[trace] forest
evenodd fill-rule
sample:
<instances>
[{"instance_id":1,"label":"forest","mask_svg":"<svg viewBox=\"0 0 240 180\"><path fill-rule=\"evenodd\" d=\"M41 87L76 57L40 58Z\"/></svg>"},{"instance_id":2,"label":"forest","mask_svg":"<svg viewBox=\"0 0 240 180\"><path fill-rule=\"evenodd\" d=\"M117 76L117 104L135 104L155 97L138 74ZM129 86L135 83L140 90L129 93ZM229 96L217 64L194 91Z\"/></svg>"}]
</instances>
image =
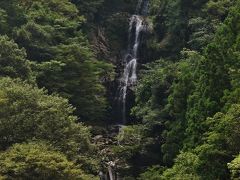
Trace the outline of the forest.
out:
<instances>
[{"instance_id":1,"label":"forest","mask_svg":"<svg viewBox=\"0 0 240 180\"><path fill-rule=\"evenodd\" d=\"M0 0L0 180L240 180L240 0Z\"/></svg>"}]
</instances>

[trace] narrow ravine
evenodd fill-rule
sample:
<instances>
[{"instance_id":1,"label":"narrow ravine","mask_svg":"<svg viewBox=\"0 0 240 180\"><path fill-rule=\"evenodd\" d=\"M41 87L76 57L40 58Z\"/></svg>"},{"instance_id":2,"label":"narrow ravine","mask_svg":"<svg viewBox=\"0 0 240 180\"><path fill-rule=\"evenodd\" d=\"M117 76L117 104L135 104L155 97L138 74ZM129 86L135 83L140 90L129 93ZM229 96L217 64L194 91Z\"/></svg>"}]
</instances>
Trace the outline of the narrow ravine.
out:
<instances>
[{"instance_id":1,"label":"narrow ravine","mask_svg":"<svg viewBox=\"0 0 240 180\"><path fill-rule=\"evenodd\" d=\"M119 146L118 142L115 142L117 134L121 131L122 127L128 123L127 107L128 95L128 91L133 89L137 82L137 78L138 64L139 56L140 46L143 40L142 36L144 32L148 31L148 26L146 21L146 17L148 8L148 0L139 0L136 10L135 14L131 16L129 24L128 47L127 51L123 59L122 63L124 68L122 72L121 76L119 80L119 86L117 96L119 107L118 111L121 116L121 120L120 125L115 126L115 132L108 131L109 134L116 134L106 139L114 139L111 144L104 144L108 147L112 145L117 143ZM119 174L116 170L117 162L118 164L118 159L110 158L111 154L111 150L106 151L106 147L102 151L107 157L109 152L109 158L108 156L109 161L105 161L103 165L107 167L107 174L101 173L100 178L102 180L120 180Z\"/></svg>"},{"instance_id":2,"label":"narrow ravine","mask_svg":"<svg viewBox=\"0 0 240 180\"><path fill-rule=\"evenodd\" d=\"M118 167L120 159L116 158L115 154L112 151L111 147L120 145L116 138L123 129L123 127L127 125L130 120L128 119L129 113L128 115L129 107L127 106L128 100L129 92L134 90L134 88L137 83L138 78L137 74L138 70L138 65L140 58L141 45L144 41L143 35L148 31L148 25L146 19L148 8L149 0L139 0L137 5L135 14L133 14L129 20L128 39L128 45L127 50L122 60L123 68L121 71L122 73L119 80L119 84L117 93L118 109L118 113L121 117L121 121L116 125L109 126L106 135L100 135L99 142L96 143L98 147L102 147L99 152L102 159L102 166L105 167L99 174L100 180L120 180L121 176L118 171Z\"/></svg>"},{"instance_id":3,"label":"narrow ravine","mask_svg":"<svg viewBox=\"0 0 240 180\"><path fill-rule=\"evenodd\" d=\"M148 0L139 0L136 10L135 14L131 16L129 26L129 31L128 50L123 59L124 69L120 79L118 96L119 106L119 111L122 117L122 124L126 124L128 122L127 115L127 108L126 104L128 100L127 96L128 92L128 90L132 88L136 85L137 81L137 73L139 54L139 50L140 45L142 42L142 37L143 33L147 31L147 24L145 19L147 14L148 6Z\"/></svg>"}]
</instances>

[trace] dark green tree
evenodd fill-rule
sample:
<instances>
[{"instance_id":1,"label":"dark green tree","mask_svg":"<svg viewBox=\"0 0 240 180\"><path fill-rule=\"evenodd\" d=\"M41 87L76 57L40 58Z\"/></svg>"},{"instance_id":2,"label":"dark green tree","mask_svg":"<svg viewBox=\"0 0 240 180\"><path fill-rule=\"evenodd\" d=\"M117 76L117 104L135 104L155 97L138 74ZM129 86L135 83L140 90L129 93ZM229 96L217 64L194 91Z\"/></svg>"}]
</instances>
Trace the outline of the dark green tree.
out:
<instances>
[{"instance_id":1,"label":"dark green tree","mask_svg":"<svg viewBox=\"0 0 240 180\"><path fill-rule=\"evenodd\" d=\"M81 31L83 22L85 21L83 17L79 15L79 12L75 5L66 0L57 1L53 0L49 1L45 0L39 1L21 1L20 6L24 9L28 22L15 30L16 40L20 45L26 48L29 59L36 62L34 68L34 70L38 72L37 77L37 83L42 87L46 87L50 93L57 92L62 96L68 98L73 105L77 108L77 113L82 121L93 120L104 120L104 116L107 109L107 105L105 95L105 88L103 85L106 79L110 77L112 72L112 65L96 60L95 56L85 36Z\"/></svg>"},{"instance_id":2,"label":"dark green tree","mask_svg":"<svg viewBox=\"0 0 240 180\"><path fill-rule=\"evenodd\" d=\"M199 77L196 84L196 89L193 93L189 98L188 111L187 113L188 125L187 131L189 139L189 145L195 145L199 143L201 138L201 134L208 129L204 125L204 121L207 117L212 116L223 108L226 102L223 97L226 91L230 90L230 91L234 90L231 84L231 69L239 68L239 36L240 32L239 23L240 16L239 11L240 6L238 2L233 9L230 10L229 15L225 22L219 29L213 42L207 47L205 55L206 57L199 62L199 66L198 71Z\"/></svg>"},{"instance_id":3,"label":"dark green tree","mask_svg":"<svg viewBox=\"0 0 240 180\"><path fill-rule=\"evenodd\" d=\"M0 76L8 76L14 78L20 78L24 80L29 80L33 77L30 76L32 75L30 67L30 62L26 59L26 55L27 56L25 51L22 47L21 50L15 42L14 44L14 41L9 39L7 36L0 36Z\"/></svg>"}]
</instances>

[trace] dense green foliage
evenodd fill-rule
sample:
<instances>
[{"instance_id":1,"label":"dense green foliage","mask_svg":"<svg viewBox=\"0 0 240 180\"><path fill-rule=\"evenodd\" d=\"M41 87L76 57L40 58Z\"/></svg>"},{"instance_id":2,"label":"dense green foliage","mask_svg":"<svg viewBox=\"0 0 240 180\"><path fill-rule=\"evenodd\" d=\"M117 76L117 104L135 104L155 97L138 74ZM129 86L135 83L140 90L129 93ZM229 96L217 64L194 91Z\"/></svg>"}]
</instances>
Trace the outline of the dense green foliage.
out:
<instances>
[{"instance_id":1,"label":"dense green foliage","mask_svg":"<svg viewBox=\"0 0 240 180\"><path fill-rule=\"evenodd\" d=\"M78 121L104 120L105 112L107 112L106 91L103 85L104 79L111 78L113 66L103 61L97 60L85 35L82 31L82 26L86 19L79 12L76 6L67 0L57 1L27 1L5 0L0 2L1 19L0 24L0 87L0 117L0 148L2 152L1 157L1 179L23 179L27 178L54 179L92 179L86 173L96 173L98 159L92 157L96 154L90 140L90 129ZM50 148L43 144L37 142L44 141L54 148ZM34 140L34 144L24 144ZM70 106L69 101L77 107ZM53 167L48 163L53 161ZM16 160L22 158L22 162ZM57 158L59 161L54 162Z\"/></svg>"},{"instance_id":2,"label":"dense green foliage","mask_svg":"<svg viewBox=\"0 0 240 180\"><path fill-rule=\"evenodd\" d=\"M128 123L112 132L117 120L113 118L114 102L118 79L122 70L121 60L127 47L129 17L135 13L138 0L0 0L0 179L95 179L97 175L106 174L112 164L116 164L112 168L122 179L156 180L215 180L240 179L240 173L240 69L240 0L149 0L149 14L144 18L148 25L147 31L142 37L142 42L139 46L139 81L133 89L135 96L134 106L131 110L132 116Z\"/></svg>"},{"instance_id":3,"label":"dense green foliage","mask_svg":"<svg viewBox=\"0 0 240 180\"><path fill-rule=\"evenodd\" d=\"M151 178L150 174L154 174L151 179L230 179L230 174L227 165L233 158L239 154L239 94L239 54L239 39L240 31L239 27L240 11L240 6L239 2L233 5L230 1L228 6L234 5L231 9L226 7L227 1L217 2L209 1L204 8L213 14L212 20L216 19L220 20L226 18L223 24L218 26L217 31L211 41L207 43L207 47L202 47L203 51L190 46L190 50L183 49L179 58L174 58L170 61L166 59L152 63L143 71L141 79L136 90L136 105L133 109L133 113L142 120L140 124L145 131L143 139L155 137L152 146L159 144L158 151L161 156L154 156L158 163L148 158L150 164L171 167L165 171L161 168L150 169L141 175L141 178L147 177ZM238 176L233 169L238 166L236 164L231 171L234 177ZM138 149L144 149L146 144L142 143ZM147 152L154 155L154 147ZM213 10L219 8L217 12ZM190 18L189 22L193 22Z\"/></svg>"},{"instance_id":4,"label":"dense green foliage","mask_svg":"<svg viewBox=\"0 0 240 180\"><path fill-rule=\"evenodd\" d=\"M20 13L19 17L15 18L22 18L20 25L16 24L10 24L9 31L12 30L8 34L13 37L16 42L22 47L26 49L27 55L20 55L34 62L33 68L36 72L35 75L39 86L47 88L51 92L57 92L61 95L69 99L71 103L77 107L77 113L79 117L86 121L89 120L103 119L104 113L106 112L107 104L105 96L106 92L100 79L105 78L111 78L112 70L112 65L96 60L94 53L90 48L90 45L87 40L81 29L85 20L83 16L79 15L78 8L67 0L55 1L56 0L47 1L26 1L11 1L11 3L2 2L3 11L6 12L6 19L15 17L15 13ZM11 9L7 7L11 5ZM22 76L25 74L22 71ZM0 33L6 33L4 31Z\"/></svg>"}]
</instances>

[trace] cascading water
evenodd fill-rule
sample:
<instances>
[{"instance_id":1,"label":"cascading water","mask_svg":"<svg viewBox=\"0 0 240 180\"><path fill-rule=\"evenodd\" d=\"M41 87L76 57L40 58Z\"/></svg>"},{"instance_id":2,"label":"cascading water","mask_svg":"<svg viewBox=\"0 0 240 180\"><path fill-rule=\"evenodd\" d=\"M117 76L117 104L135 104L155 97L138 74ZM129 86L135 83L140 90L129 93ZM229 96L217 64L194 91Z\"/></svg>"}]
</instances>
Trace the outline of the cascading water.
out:
<instances>
[{"instance_id":1,"label":"cascading water","mask_svg":"<svg viewBox=\"0 0 240 180\"><path fill-rule=\"evenodd\" d=\"M121 120L120 125L112 126L115 131L110 130L109 134L111 134L107 139L105 146L107 146L115 141L110 140L111 135L115 139L116 136L115 133L119 134L122 130L124 132L122 128L126 125L128 118L127 119L129 107L128 107L130 93L129 92L133 89L137 82L137 69L139 60L141 59L140 54L141 48L143 41L143 36L147 30L148 26L146 22L145 17L147 15L148 5L148 0L139 0L138 3L135 15L131 15L129 26L129 35L128 48L122 63L124 67L119 80L119 88L117 92L118 108L118 115L121 116ZM106 167L107 173L100 171L99 176L101 180L121 180L120 175L117 169L118 164L121 159L115 159L111 157L112 152L108 152L110 148L105 148L101 151L103 154L108 153L111 155L107 162L105 158L103 159L104 164L102 165ZM116 144L121 145L119 140Z\"/></svg>"},{"instance_id":2,"label":"cascading water","mask_svg":"<svg viewBox=\"0 0 240 180\"><path fill-rule=\"evenodd\" d=\"M128 50L125 56L124 61L124 70L122 75L120 79L120 83L119 90L118 99L121 105L119 110L121 111L122 119L122 124L126 124L127 119L126 116L126 112L127 94L128 90L136 85L137 79L137 65L139 57L139 47L141 43L142 39L142 35L147 29L147 24L145 21L144 16L146 16L148 7L148 0L139 0L137 7L136 14L134 15L130 18L129 29L129 41Z\"/></svg>"}]
</instances>

